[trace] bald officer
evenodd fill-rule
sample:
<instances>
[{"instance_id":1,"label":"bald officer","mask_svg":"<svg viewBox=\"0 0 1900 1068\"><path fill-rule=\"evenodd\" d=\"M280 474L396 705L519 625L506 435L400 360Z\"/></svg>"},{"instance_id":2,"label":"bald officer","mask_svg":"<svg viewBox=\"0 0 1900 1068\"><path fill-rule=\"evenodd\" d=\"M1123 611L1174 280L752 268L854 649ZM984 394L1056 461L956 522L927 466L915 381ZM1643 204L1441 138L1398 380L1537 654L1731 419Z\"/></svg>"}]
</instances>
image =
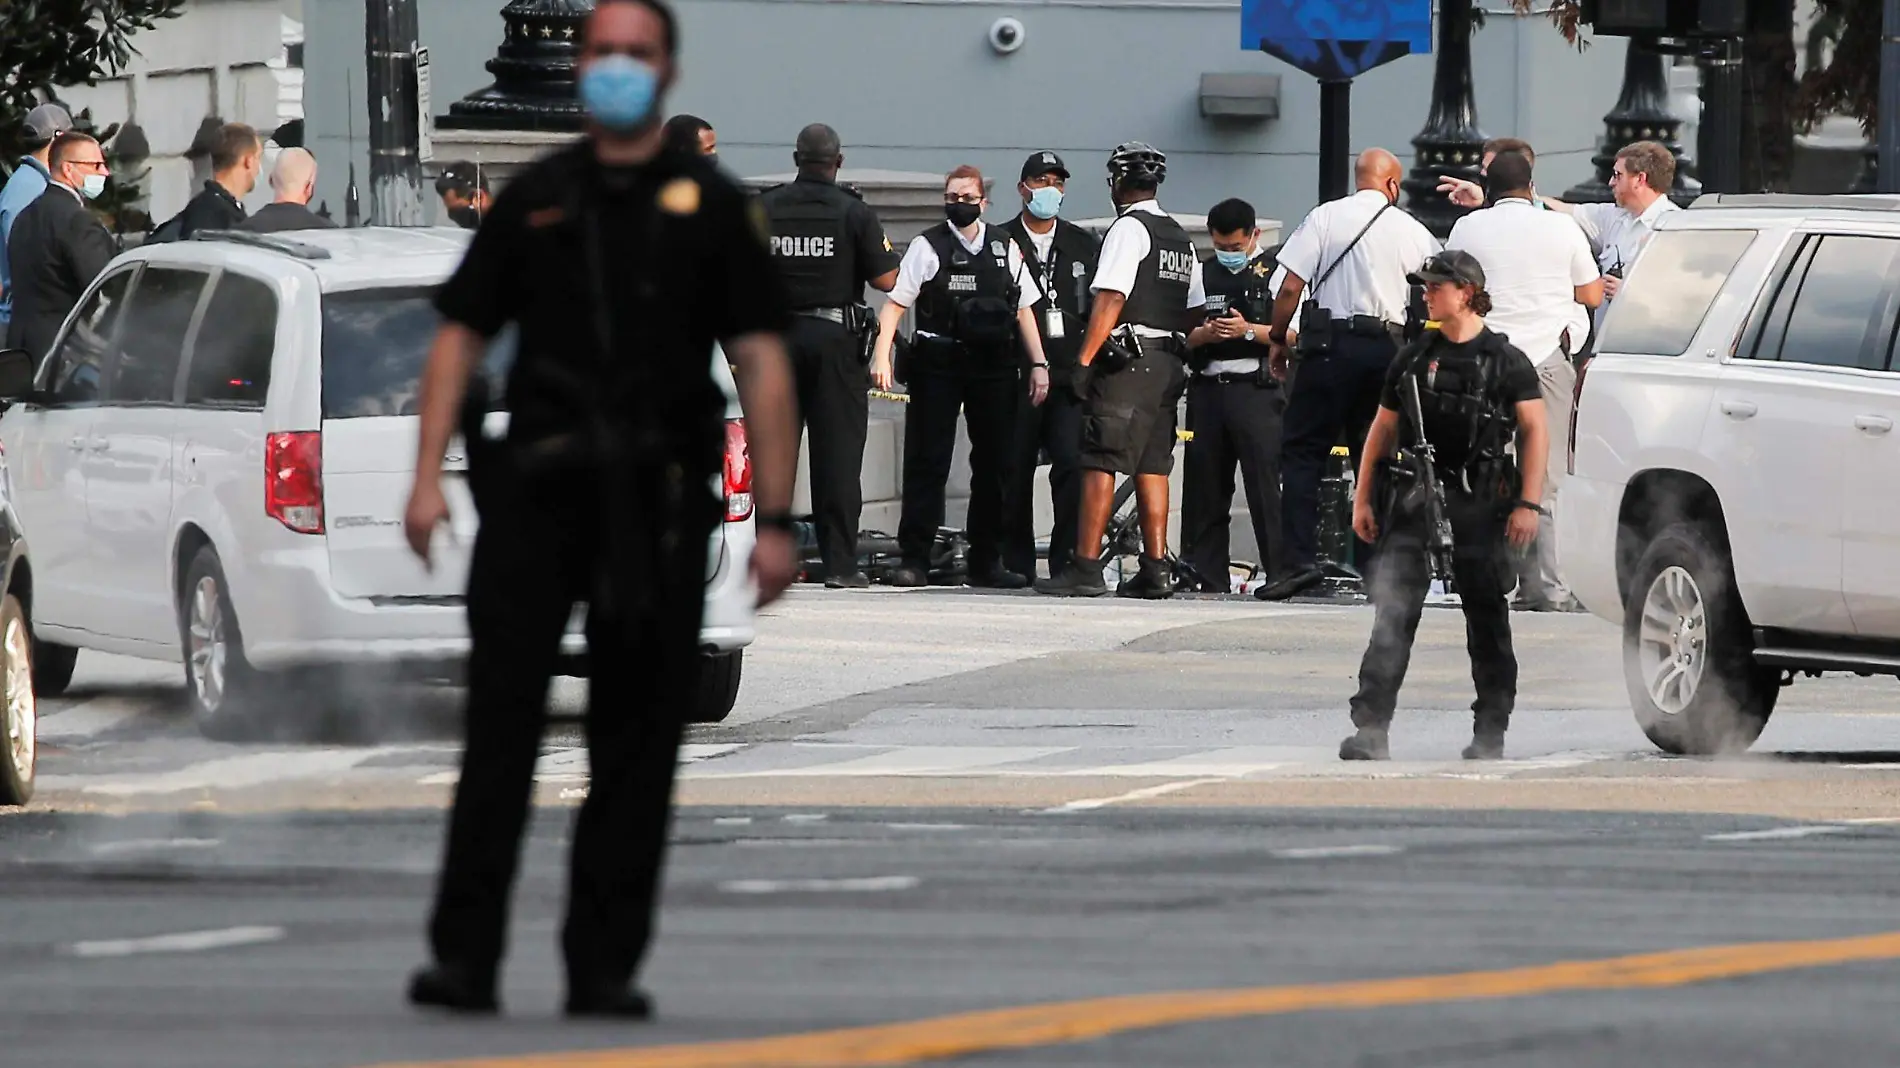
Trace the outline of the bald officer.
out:
<instances>
[{"instance_id":1,"label":"bald officer","mask_svg":"<svg viewBox=\"0 0 1900 1068\"><path fill-rule=\"evenodd\" d=\"M857 538L862 508L861 473L867 431L869 374L865 358L865 337L874 325L862 300L866 284L886 293L896 284L898 258L874 211L836 181L844 159L838 133L826 124L810 124L799 133L793 157L798 169L796 180L764 192L760 199L769 219L772 255L783 276L795 314L788 341L797 382L799 412L808 433L811 500L827 587L862 588L870 583L858 566Z\"/></svg>"}]
</instances>

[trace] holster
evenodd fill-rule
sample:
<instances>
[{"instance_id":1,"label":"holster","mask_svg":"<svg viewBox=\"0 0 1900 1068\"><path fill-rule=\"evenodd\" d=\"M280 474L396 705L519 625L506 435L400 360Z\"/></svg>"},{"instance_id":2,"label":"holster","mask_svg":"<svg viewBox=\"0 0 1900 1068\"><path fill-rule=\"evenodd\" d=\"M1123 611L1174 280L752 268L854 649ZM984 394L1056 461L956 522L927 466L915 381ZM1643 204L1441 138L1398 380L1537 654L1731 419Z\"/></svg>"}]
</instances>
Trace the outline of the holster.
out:
<instances>
[{"instance_id":1,"label":"holster","mask_svg":"<svg viewBox=\"0 0 1900 1068\"><path fill-rule=\"evenodd\" d=\"M1310 298L1301 305L1296 346L1300 356L1320 355L1331 351L1334 341L1334 322L1329 312Z\"/></svg>"},{"instance_id":2,"label":"holster","mask_svg":"<svg viewBox=\"0 0 1900 1068\"><path fill-rule=\"evenodd\" d=\"M1121 338L1112 334L1105 340L1092 365L1099 374L1114 374L1126 369L1140 358L1140 338L1130 333Z\"/></svg>"},{"instance_id":3,"label":"holster","mask_svg":"<svg viewBox=\"0 0 1900 1068\"><path fill-rule=\"evenodd\" d=\"M868 366L873 360L878 333L876 316L869 305L860 302L845 307L846 330L859 338L861 362Z\"/></svg>"}]
</instances>

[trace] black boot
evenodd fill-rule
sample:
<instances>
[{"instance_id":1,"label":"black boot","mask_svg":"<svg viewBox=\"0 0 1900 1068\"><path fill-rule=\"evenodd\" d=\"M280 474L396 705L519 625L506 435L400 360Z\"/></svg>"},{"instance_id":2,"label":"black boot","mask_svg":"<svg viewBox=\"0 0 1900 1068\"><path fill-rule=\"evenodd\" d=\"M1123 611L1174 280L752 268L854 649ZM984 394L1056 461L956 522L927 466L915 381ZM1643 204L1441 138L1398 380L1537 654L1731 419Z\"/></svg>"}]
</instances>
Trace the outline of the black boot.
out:
<instances>
[{"instance_id":1,"label":"black boot","mask_svg":"<svg viewBox=\"0 0 1900 1068\"><path fill-rule=\"evenodd\" d=\"M571 982L564 1013L571 1017L594 1017L638 1021L650 1020L655 1009L650 997L628 983L590 983Z\"/></svg>"},{"instance_id":2,"label":"black boot","mask_svg":"<svg viewBox=\"0 0 1900 1068\"><path fill-rule=\"evenodd\" d=\"M1028 579L1023 575L1008 569L999 563L981 567L972 567L966 575L965 584L969 587L1008 590L1016 590L1025 588L1030 585Z\"/></svg>"},{"instance_id":3,"label":"black boot","mask_svg":"<svg viewBox=\"0 0 1900 1068\"><path fill-rule=\"evenodd\" d=\"M1348 761L1378 761L1389 760L1388 731L1382 728L1360 727L1356 733L1342 742L1339 751L1340 759Z\"/></svg>"},{"instance_id":4,"label":"black boot","mask_svg":"<svg viewBox=\"0 0 1900 1068\"><path fill-rule=\"evenodd\" d=\"M917 588L929 585L929 572L927 566L910 561L906 561L898 567L889 572L885 580L886 584L894 587Z\"/></svg>"},{"instance_id":5,"label":"black boot","mask_svg":"<svg viewBox=\"0 0 1900 1068\"><path fill-rule=\"evenodd\" d=\"M1478 761L1501 760L1504 756L1504 733L1480 730L1475 733L1472 743L1463 750L1462 757L1468 761Z\"/></svg>"},{"instance_id":6,"label":"black boot","mask_svg":"<svg viewBox=\"0 0 1900 1068\"><path fill-rule=\"evenodd\" d=\"M1284 601L1307 591L1321 583L1325 578L1325 572L1314 565L1296 570L1265 586L1256 589L1254 595L1258 599L1265 601Z\"/></svg>"},{"instance_id":7,"label":"black boot","mask_svg":"<svg viewBox=\"0 0 1900 1068\"><path fill-rule=\"evenodd\" d=\"M1173 597L1174 585L1172 566L1166 558L1152 559L1145 556L1140 557L1138 574L1133 578L1122 583L1117 590L1117 596L1147 599L1163 599Z\"/></svg>"},{"instance_id":8,"label":"black boot","mask_svg":"<svg viewBox=\"0 0 1900 1068\"><path fill-rule=\"evenodd\" d=\"M1038 593L1055 596L1072 597L1100 597L1108 592L1102 577L1104 562L1101 558L1091 559L1077 555L1060 574L1036 582L1034 587Z\"/></svg>"},{"instance_id":9,"label":"black boot","mask_svg":"<svg viewBox=\"0 0 1900 1068\"><path fill-rule=\"evenodd\" d=\"M478 974L476 970L443 964L434 964L417 971L412 977L408 992L408 1001L419 1007L444 1009L461 1013L491 1015L500 1012L493 972Z\"/></svg>"}]
</instances>

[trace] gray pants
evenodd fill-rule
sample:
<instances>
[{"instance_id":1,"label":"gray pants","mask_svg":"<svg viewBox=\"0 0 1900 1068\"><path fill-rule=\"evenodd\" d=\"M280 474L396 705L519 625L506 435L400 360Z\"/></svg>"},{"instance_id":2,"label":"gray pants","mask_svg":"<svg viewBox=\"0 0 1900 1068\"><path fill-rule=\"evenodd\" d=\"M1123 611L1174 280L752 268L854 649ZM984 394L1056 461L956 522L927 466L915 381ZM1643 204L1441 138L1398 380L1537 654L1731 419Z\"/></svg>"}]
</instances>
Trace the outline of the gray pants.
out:
<instances>
[{"instance_id":1,"label":"gray pants","mask_svg":"<svg viewBox=\"0 0 1900 1068\"><path fill-rule=\"evenodd\" d=\"M1576 370L1567 355L1560 348L1537 365L1542 397L1545 405L1549 440L1546 473L1541 503L1550 514L1541 517L1538 535L1529 550L1517 557L1519 583L1517 597L1520 603L1533 604L1564 601L1571 595L1559 572L1554 517L1558 487L1568 467L1568 429L1574 401Z\"/></svg>"}]
</instances>

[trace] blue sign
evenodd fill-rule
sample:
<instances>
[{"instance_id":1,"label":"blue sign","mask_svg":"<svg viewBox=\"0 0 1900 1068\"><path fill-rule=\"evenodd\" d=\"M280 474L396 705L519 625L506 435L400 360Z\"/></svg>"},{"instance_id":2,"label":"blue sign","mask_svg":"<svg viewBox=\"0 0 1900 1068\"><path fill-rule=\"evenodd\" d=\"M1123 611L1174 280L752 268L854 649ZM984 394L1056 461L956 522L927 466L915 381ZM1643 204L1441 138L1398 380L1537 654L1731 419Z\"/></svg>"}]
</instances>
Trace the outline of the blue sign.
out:
<instances>
[{"instance_id":1,"label":"blue sign","mask_svg":"<svg viewBox=\"0 0 1900 1068\"><path fill-rule=\"evenodd\" d=\"M1432 37L1432 0L1242 0L1242 48L1263 51L1321 80L1348 79L1408 54L1431 52Z\"/></svg>"}]
</instances>

